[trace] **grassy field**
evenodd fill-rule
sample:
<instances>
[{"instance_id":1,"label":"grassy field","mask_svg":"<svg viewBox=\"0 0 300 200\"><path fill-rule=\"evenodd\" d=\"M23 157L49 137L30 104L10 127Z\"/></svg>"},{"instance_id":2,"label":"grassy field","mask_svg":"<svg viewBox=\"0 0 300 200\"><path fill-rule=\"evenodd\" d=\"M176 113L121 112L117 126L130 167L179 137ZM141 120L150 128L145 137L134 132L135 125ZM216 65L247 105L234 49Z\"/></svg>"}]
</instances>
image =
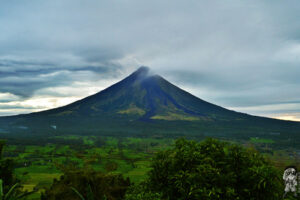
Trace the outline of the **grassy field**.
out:
<instances>
[{"instance_id":1,"label":"grassy field","mask_svg":"<svg viewBox=\"0 0 300 200\"><path fill-rule=\"evenodd\" d=\"M256 143L261 143L270 144L274 143L274 140L270 139L262 138L255 137L251 137L250 140L251 142Z\"/></svg>"},{"instance_id":2,"label":"grassy field","mask_svg":"<svg viewBox=\"0 0 300 200\"><path fill-rule=\"evenodd\" d=\"M150 164L152 156L156 152L170 147L175 140L171 139L139 138L123 138L105 137L83 136L60 136L52 138L58 143L49 143L44 144L26 145L7 145L4 150L4 157L14 159L16 166L15 172L18 178L22 180L24 186L24 190L32 191L35 187L41 191L46 187L50 186L54 178L58 179L62 174L62 167L69 166L77 168L86 167L92 167L93 169L105 172L120 173L125 177L129 177L131 181L137 183L143 180L147 175L147 173L150 169Z\"/></svg>"}]
</instances>

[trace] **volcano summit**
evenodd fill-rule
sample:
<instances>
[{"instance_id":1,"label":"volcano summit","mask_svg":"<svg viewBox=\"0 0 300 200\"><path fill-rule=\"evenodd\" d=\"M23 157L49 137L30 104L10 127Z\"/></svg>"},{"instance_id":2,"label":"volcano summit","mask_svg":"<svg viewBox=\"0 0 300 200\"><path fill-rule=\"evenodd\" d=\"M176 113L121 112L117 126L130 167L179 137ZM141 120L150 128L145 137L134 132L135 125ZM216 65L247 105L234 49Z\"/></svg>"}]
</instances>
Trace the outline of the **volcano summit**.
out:
<instances>
[{"instance_id":1,"label":"volcano summit","mask_svg":"<svg viewBox=\"0 0 300 200\"><path fill-rule=\"evenodd\" d=\"M124 79L117 83L100 92L65 106L49 110L34 113L0 118L0 126L1 134L7 134L11 135L20 134L38 135L47 134L78 134L101 135L150 135L154 134L159 135L207 135L235 137L251 136L265 134L284 134L288 135L293 134L300 133L300 123L253 116L229 110L202 100L183 90L177 87L158 75L152 74L148 67L142 67Z\"/></svg>"}]
</instances>

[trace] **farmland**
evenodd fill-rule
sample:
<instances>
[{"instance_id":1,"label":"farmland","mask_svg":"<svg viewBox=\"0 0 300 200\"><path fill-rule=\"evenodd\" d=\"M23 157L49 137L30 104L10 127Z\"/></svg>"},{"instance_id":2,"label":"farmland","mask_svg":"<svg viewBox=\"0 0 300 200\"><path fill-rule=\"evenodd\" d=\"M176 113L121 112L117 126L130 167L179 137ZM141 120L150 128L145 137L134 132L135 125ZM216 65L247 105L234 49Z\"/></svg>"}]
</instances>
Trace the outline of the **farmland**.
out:
<instances>
[{"instance_id":1,"label":"farmland","mask_svg":"<svg viewBox=\"0 0 300 200\"><path fill-rule=\"evenodd\" d=\"M7 141L12 144L5 145L4 153L4 157L13 159L16 167L15 172L17 176L22 182L24 186L24 190L30 191L34 189L43 190L43 188L50 186L54 178L58 179L62 174L62 168L66 167L77 168L90 167L98 171L114 173L121 173L125 177L129 177L131 181L137 183L143 180L146 176L150 168L150 164L151 158L154 152L168 148L173 143L173 139L141 138L122 138L106 137L84 136L56 136L46 140L50 142L40 142L32 140L24 141L19 143L15 140Z\"/></svg>"},{"instance_id":2,"label":"farmland","mask_svg":"<svg viewBox=\"0 0 300 200\"><path fill-rule=\"evenodd\" d=\"M22 181L23 189L28 191L37 190L38 192L33 195L32 198L39 199L40 192L51 185L54 179L58 179L63 174L62 171L67 168L74 169L85 168L89 168L106 173L121 174L125 177L129 178L131 182L138 183L142 181L147 177L147 173L151 168L151 159L155 153L161 150L165 150L173 146L175 138L157 137L119 137L85 136L69 135L67 136L55 136L47 138L11 139L7 139L7 144L4 149L3 157L13 159L15 164L15 173L18 179ZM233 143L238 143L260 151L265 157L273 162L276 167L282 170L285 165L292 164L299 165L299 160L296 148L277 149L278 143L274 140L262 138L249 138L248 140L230 141ZM198 138L199 141L204 138Z\"/></svg>"}]
</instances>

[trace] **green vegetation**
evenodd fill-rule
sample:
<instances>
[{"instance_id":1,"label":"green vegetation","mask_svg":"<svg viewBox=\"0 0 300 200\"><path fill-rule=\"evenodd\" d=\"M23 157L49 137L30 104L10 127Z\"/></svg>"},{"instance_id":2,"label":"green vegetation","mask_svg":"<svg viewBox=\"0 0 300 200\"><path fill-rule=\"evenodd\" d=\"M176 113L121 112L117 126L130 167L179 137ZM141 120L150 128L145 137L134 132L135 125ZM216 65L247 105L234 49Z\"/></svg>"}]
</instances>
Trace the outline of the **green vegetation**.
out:
<instances>
[{"instance_id":1,"label":"green vegetation","mask_svg":"<svg viewBox=\"0 0 300 200\"><path fill-rule=\"evenodd\" d=\"M141 116L145 114L146 113L143 109L139 108L138 107L134 105L129 105L131 106L127 109L118 111L117 113L124 114L140 115Z\"/></svg>"},{"instance_id":2,"label":"green vegetation","mask_svg":"<svg viewBox=\"0 0 300 200\"><path fill-rule=\"evenodd\" d=\"M5 146L5 142L4 141L0 141L0 200L20 200L25 198L35 192L33 191L29 192L25 191L22 191L22 185L20 184L20 180L17 179L14 175L14 170L13 161L10 159L3 159L2 155L3 147Z\"/></svg>"},{"instance_id":3,"label":"green vegetation","mask_svg":"<svg viewBox=\"0 0 300 200\"><path fill-rule=\"evenodd\" d=\"M19 183L14 184L11 188L10 187L8 191L5 195L3 192L3 182L1 178L0 180L0 200L20 200L25 198L33 193L34 193L34 191L30 192L22 192L18 189L22 188Z\"/></svg>"},{"instance_id":4,"label":"green vegetation","mask_svg":"<svg viewBox=\"0 0 300 200\"><path fill-rule=\"evenodd\" d=\"M198 143L181 139L177 140L174 148L166 151L159 152L155 157L152 163L152 168L150 172L149 186L153 191L160 192L164 199L222 199L226 200L237 199L266 199L280 199L282 191L282 183L280 179L280 173L256 151L243 148L237 145L230 145L226 143L211 139L205 140L204 142Z\"/></svg>"},{"instance_id":5,"label":"green vegetation","mask_svg":"<svg viewBox=\"0 0 300 200\"><path fill-rule=\"evenodd\" d=\"M75 169L85 168L89 167L93 170L105 173L109 172L115 174L122 174L125 178L129 177L132 182L138 183L142 181L147 177L147 173L150 169L151 159L157 150L169 148L174 139L162 138L131 138L87 136L79 136L69 135L67 136L57 136L45 138L15 138L6 140L10 144L5 147L4 152L5 157L12 162L14 161L15 171L16 176L22 178L23 185L23 189L30 191L37 189L39 193L34 195L37 196L46 188L51 186L53 179L59 179L63 172L64 166L71 166ZM0 173L6 171L8 170L1 170Z\"/></svg>"},{"instance_id":6,"label":"green vegetation","mask_svg":"<svg viewBox=\"0 0 300 200\"><path fill-rule=\"evenodd\" d=\"M164 115L156 115L152 117L150 118L152 119L163 120L178 121L176 120L191 121L196 121L201 119L198 117L191 116L187 115L174 113L169 112Z\"/></svg>"},{"instance_id":7,"label":"green vegetation","mask_svg":"<svg viewBox=\"0 0 300 200\"><path fill-rule=\"evenodd\" d=\"M51 187L46 189L43 193L41 197L42 200L64 200L68 199L91 200L102 200L106 199L113 200L120 200L124 199L127 188L130 184L129 178L125 179L119 174L112 174L108 173L106 174L92 170L91 168L80 169L80 170L65 168L64 175L58 180L55 179Z\"/></svg>"},{"instance_id":8,"label":"green vegetation","mask_svg":"<svg viewBox=\"0 0 300 200\"><path fill-rule=\"evenodd\" d=\"M151 138L82 136L69 135L67 136L53 136L46 138L18 138L8 139L3 152L5 159L1 159L0 172L0 178L4 180L3 194L7 194L10 189L17 183L16 195L26 194L26 191L38 191L30 195L28 199L59 199L58 195L63 199L108 199L144 200L179 199L252 199L279 199L282 195L283 190L282 173L285 165L294 165L299 166L300 161L296 148L281 149L278 140L270 140L270 138L259 138L226 142L213 139L208 139L198 142L204 138L195 138L191 140L168 138L155 135ZM122 195L117 197L108 192L104 183L111 180L110 185L123 190ZM262 196L267 193L269 197Z\"/></svg>"},{"instance_id":9,"label":"green vegetation","mask_svg":"<svg viewBox=\"0 0 300 200\"><path fill-rule=\"evenodd\" d=\"M270 139L261 138L255 137L256 138L252 137L250 139L251 142L256 143L261 143L270 144L274 143L274 140Z\"/></svg>"}]
</instances>

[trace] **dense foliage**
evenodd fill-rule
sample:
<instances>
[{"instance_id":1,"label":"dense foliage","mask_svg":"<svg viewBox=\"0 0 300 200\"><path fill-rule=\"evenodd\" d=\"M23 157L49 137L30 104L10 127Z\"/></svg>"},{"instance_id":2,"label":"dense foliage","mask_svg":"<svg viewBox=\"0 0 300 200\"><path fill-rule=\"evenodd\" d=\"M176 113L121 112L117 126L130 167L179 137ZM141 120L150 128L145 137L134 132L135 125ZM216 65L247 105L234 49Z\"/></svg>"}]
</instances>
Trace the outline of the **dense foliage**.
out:
<instances>
[{"instance_id":1,"label":"dense foliage","mask_svg":"<svg viewBox=\"0 0 300 200\"><path fill-rule=\"evenodd\" d=\"M130 187L128 189L126 193L125 199L128 200L161 200L162 198L162 197L161 193L152 191L150 189L147 182L143 182L137 185L133 185Z\"/></svg>"},{"instance_id":2,"label":"dense foliage","mask_svg":"<svg viewBox=\"0 0 300 200\"><path fill-rule=\"evenodd\" d=\"M226 199L230 200L235 199L245 200L256 199L280 199L283 190L280 176L275 168L268 162L256 151L243 148L237 145L233 145L212 139L205 140L204 142L198 143L194 141L188 141L180 138L173 149L160 152L155 156L152 165L153 169L150 171L149 182L149 187L152 191L161 193L164 199L180 199L184 200L209 199Z\"/></svg>"},{"instance_id":3,"label":"dense foliage","mask_svg":"<svg viewBox=\"0 0 300 200\"><path fill-rule=\"evenodd\" d=\"M6 159L2 157L3 148L4 148L6 142L2 140L0 140L0 178L3 182L3 192L6 193L7 193L12 186L17 183L17 180L13 173L14 169L14 164L12 159Z\"/></svg>"},{"instance_id":4,"label":"dense foliage","mask_svg":"<svg viewBox=\"0 0 300 200\"><path fill-rule=\"evenodd\" d=\"M58 180L54 179L52 186L48 189L42 195L42 200L64 200L68 199L77 200L81 200L83 196L83 198L87 200L93 199L94 200L120 200L124 198L127 188L130 184L129 179L124 179L121 175L113 174L106 174L89 169L82 169L78 170L73 170L68 172L66 171L62 177Z\"/></svg>"},{"instance_id":5,"label":"dense foliage","mask_svg":"<svg viewBox=\"0 0 300 200\"><path fill-rule=\"evenodd\" d=\"M20 200L25 198L35 192L35 191L28 192L22 190L22 185L21 185L19 180L15 177L14 172L14 164L13 160L9 159L4 159L2 156L3 149L6 143L5 141L1 140L0 141L0 200Z\"/></svg>"}]
</instances>

